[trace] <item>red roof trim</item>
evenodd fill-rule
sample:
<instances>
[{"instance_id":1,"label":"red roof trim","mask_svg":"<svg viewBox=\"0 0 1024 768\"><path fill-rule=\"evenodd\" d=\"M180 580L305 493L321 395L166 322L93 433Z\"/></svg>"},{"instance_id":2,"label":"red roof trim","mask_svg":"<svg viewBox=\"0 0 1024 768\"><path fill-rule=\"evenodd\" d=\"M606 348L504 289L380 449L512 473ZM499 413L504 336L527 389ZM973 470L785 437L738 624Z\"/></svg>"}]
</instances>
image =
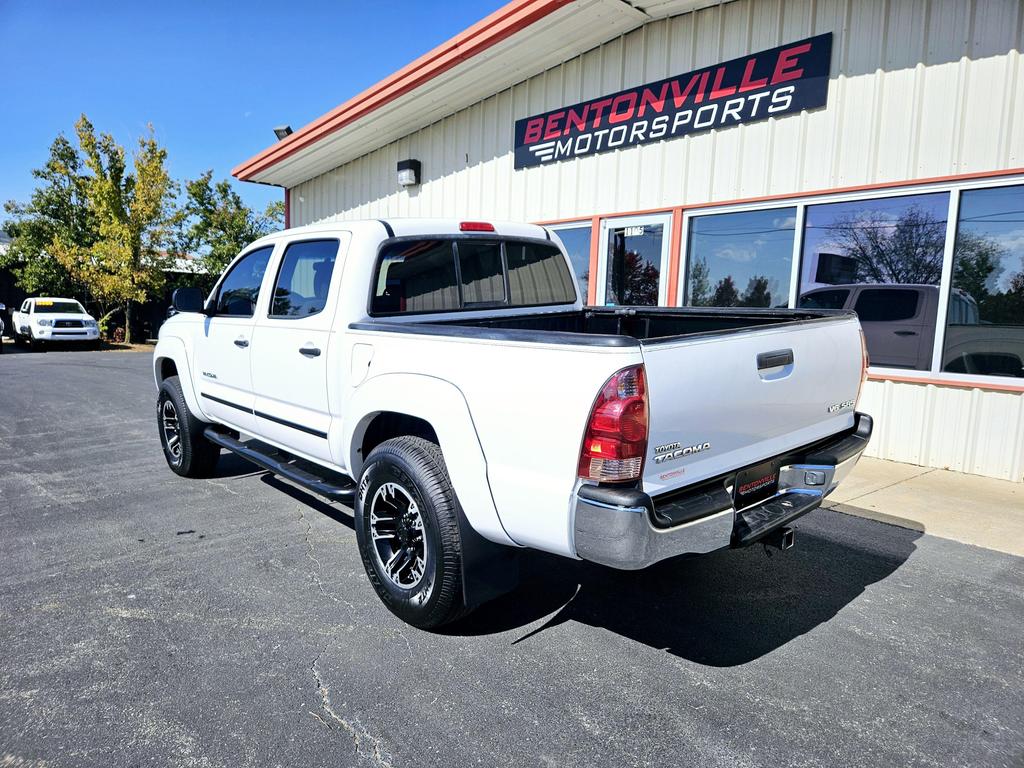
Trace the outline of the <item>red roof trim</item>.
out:
<instances>
[{"instance_id":1,"label":"red roof trim","mask_svg":"<svg viewBox=\"0 0 1024 768\"><path fill-rule=\"evenodd\" d=\"M573 0L514 0L495 12L368 89L234 168L231 175L245 182L292 155L402 96L466 60L478 55L571 2Z\"/></svg>"}]
</instances>

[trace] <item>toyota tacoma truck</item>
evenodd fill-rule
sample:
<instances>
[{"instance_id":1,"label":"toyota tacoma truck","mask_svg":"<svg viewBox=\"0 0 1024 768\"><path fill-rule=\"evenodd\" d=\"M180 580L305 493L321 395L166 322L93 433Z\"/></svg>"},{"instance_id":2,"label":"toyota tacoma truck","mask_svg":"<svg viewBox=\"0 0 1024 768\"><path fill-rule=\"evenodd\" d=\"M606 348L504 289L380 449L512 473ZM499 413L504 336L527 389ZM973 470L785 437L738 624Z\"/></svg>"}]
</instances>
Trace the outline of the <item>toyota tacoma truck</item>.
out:
<instances>
[{"instance_id":1,"label":"toyota tacoma truck","mask_svg":"<svg viewBox=\"0 0 1024 768\"><path fill-rule=\"evenodd\" d=\"M87 342L92 348L99 348L99 331L97 322L75 299L44 297L25 299L18 311L12 313L12 334L16 344L26 343L33 349L39 348L47 342Z\"/></svg>"},{"instance_id":2,"label":"toyota tacoma truck","mask_svg":"<svg viewBox=\"0 0 1024 768\"><path fill-rule=\"evenodd\" d=\"M196 289L178 289L172 299L176 313L162 326L153 359L159 434L170 470L187 477L210 476L224 448L317 494L353 507L358 548L369 580L388 609L414 626L435 628L515 586L519 551L528 547L621 569L641 569L664 559L762 543L785 549L793 544L793 521L818 506L855 465L871 434L872 420L855 409L868 364L857 317L852 311L585 306L557 233L538 225L397 218L315 225L268 235L238 255L206 298Z\"/></svg>"}]
</instances>

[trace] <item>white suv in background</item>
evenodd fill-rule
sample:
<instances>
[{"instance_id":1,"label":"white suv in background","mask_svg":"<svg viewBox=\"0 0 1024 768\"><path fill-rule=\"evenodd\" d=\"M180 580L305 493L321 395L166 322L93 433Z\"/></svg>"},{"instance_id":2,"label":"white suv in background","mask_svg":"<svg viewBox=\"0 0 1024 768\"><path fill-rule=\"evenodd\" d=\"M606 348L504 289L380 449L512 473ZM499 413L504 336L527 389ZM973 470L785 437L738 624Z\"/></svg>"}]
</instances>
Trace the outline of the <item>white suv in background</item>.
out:
<instances>
[{"instance_id":1,"label":"white suv in background","mask_svg":"<svg viewBox=\"0 0 1024 768\"><path fill-rule=\"evenodd\" d=\"M34 349L42 343L50 341L59 342L69 341L78 342L88 342L95 347L99 347L99 333L97 321L88 314L79 302L73 299L46 297L25 299L20 309L12 314L13 335L16 343L27 343Z\"/></svg>"}]
</instances>

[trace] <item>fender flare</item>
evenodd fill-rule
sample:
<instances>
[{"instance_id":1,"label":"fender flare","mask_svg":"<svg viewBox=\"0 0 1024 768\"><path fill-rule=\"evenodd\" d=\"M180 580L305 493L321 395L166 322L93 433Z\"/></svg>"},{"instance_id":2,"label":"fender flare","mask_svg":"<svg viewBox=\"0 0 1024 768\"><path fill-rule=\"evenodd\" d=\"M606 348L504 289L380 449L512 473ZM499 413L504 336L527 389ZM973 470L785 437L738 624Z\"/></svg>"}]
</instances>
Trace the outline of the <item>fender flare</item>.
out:
<instances>
[{"instance_id":1,"label":"fender flare","mask_svg":"<svg viewBox=\"0 0 1024 768\"><path fill-rule=\"evenodd\" d=\"M153 369L154 381L158 389L161 383L160 370L162 360L169 359L174 362L185 399L188 406L195 417L203 421L209 421L201 407L193 385L193 379L185 344L179 337L164 337L159 339L154 351L153 362Z\"/></svg>"},{"instance_id":2,"label":"fender flare","mask_svg":"<svg viewBox=\"0 0 1024 768\"><path fill-rule=\"evenodd\" d=\"M365 460L360 451L363 437L370 422L381 412L394 412L422 419L433 427L444 455L450 478L468 522L476 532L488 540L500 544L519 546L504 530L495 506L488 479L486 459L465 397L455 385L445 380L421 374L390 373L370 378L353 391L348 399L348 413L342 438L352 476L358 478Z\"/></svg>"}]
</instances>

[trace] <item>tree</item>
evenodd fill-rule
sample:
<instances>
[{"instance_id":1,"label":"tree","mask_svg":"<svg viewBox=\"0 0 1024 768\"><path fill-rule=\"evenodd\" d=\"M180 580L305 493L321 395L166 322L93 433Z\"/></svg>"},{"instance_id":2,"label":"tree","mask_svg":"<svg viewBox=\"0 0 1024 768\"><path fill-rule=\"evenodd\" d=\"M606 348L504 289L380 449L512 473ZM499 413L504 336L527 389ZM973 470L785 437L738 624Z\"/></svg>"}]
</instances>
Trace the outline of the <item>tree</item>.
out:
<instances>
[{"instance_id":1,"label":"tree","mask_svg":"<svg viewBox=\"0 0 1024 768\"><path fill-rule=\"evenodd\" d=\"M1003 269L1001 260L1006 251L996 240L967 231L962 231L957 234L954 252L953 285L970 294L980 306L990 294L988 286L995 283Z\"/></svg>"},{"instance_id":2,"label":"tree","mask_svg":"<svg viewBox=\"0 0 1024 768\"><path fill-rule=\"evenodd\" d=\"M769 279L765 276L755 275L749 279L747 288L739 302L740 306L749 307L771 307L771 293L769 289Z\"/></svg>"},{"instance_id":3,"label":"tree","mask_svg":"<svg viewBox=\"0 0 1024 768\"><path fill-rule=\"evenodd\" d=\"M734 307L738 305L739 301L739 296L732 277L727 275L718 282L711 300L710 306L719 307Z\"/></svg>"},{"instance_id":4,"label":"tree","mask_svg":"<svg viewBox=\"0 0 1024 768\"><path fill-rule=\"evenodd\" d=\"M91 246L99 236L97 222L88 204L87 179L83 172L81 156L65 136L59 135L50 146L49 157L43 168L31 171L40 184L33 192L29 203L23 205L12 201L5 203L5 210L14 217L3 224L12 240L6 254L0 254L0 267L10 268L21 288L31 293L57 295L84 295L86 286L74 277L51 253L50 246L55 239Z\"/></svg>"},{"instance_id":5,"label":"tree","mask_svg":"<svg viewBox=\"0 0 1024 768\"><path fill-rule=\"evenodd\" d=\"M247 244L282 227L283 221L283 202L276 202L269 205L262 215L245 205L228 180L212 183L212 170L185 184L186 199L176 218L176 251L200 256L210 285Z\"/></svg>"},{"instance_id":6,"label":"tree","mask_svg":"<svg viewBox=\"0 0 1024 768\"><path fill-rule=\"evenodd\" d=\"M855 260L858 282L905 284L939 284L945 240L945 222L939 221L929 212L914 204L903 211L895 221L884 221L851 215L837 219L828 228L842 254Z\"/></svg>"},{"instance_id":7,"label":"tree","mask_svg":"<svg viewBox=\"0 0 1024 768\"><path fill-rule=\"evenodd\" d=\"M140 138L133 159L133 172L128 172L124 149L108 134L97 135L84 113L75 126L85 166L89 172L84 181L89 210L97 225L98 236L93 242L84 242L59 233L49 245L53 256L73 277L86 285L104 310L104 321L114 312L112 305L123 307L125 315L125 341L130 343L132 334L132 302L144 302L163 286L168 257L163 249L168 240L174 186L165 168L166 151L157 145L151 126L147 136Z\"/></svg>"},{"instance_id":8,"label":"tree","mask_svg":"<svg viewBox=\"0 0 1024 768\"><path fill-rule=\"evenodd\" d=\"M690 269L689 288L689 302L691 306L709 306L710 293L709 268L706 259L702 258L693 262Z\"/></svg>"}]
</instances>

